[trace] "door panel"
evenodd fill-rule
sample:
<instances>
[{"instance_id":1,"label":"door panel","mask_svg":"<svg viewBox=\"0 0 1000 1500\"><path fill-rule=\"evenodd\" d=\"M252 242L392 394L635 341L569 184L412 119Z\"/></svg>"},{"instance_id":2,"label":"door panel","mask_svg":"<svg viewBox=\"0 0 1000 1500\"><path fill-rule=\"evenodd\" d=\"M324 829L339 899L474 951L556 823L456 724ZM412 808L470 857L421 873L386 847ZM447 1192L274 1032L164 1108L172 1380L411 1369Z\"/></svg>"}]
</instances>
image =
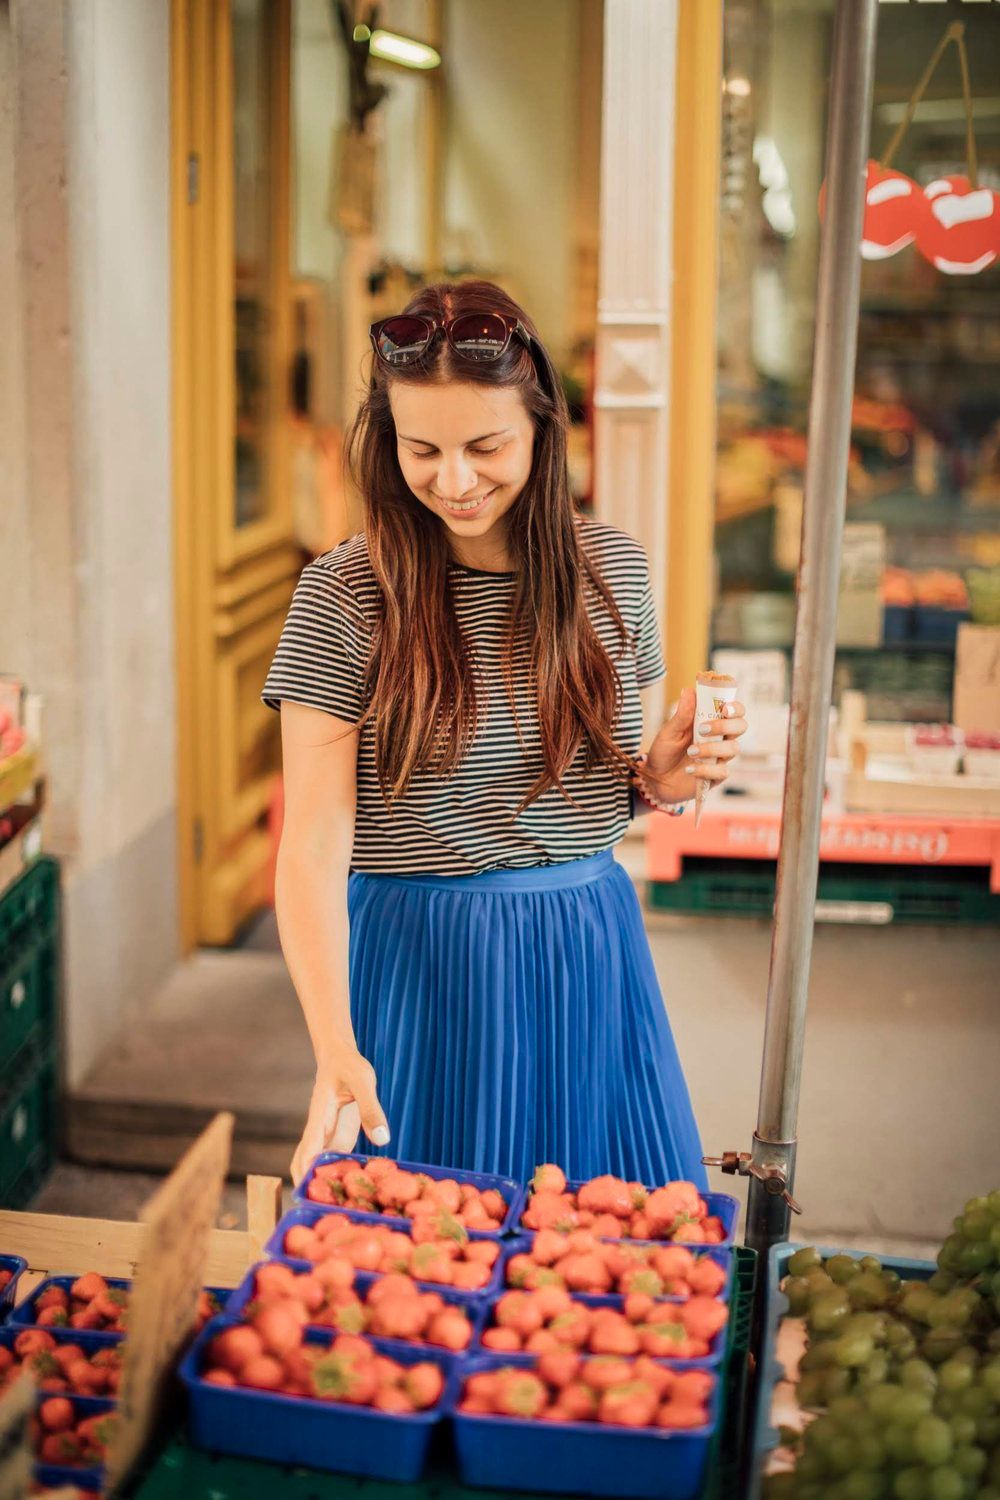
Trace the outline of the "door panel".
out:
<instances>
[{"instance_id":1,"label":"door panel","mask_svg":"<svg viewBox=\"0 0 1000 1500\"><path fill-rule=\"evenodd\" d=\"M264 819L280 755L278 718L260 704L258 696L304 556L294 538L289 462L288 374L291 363L289 271L289 0L174 0L172 78L176 547L178 667L179 806L184 946L225 943L266 898L270 849Z\"/></svg>"}]
</instances>

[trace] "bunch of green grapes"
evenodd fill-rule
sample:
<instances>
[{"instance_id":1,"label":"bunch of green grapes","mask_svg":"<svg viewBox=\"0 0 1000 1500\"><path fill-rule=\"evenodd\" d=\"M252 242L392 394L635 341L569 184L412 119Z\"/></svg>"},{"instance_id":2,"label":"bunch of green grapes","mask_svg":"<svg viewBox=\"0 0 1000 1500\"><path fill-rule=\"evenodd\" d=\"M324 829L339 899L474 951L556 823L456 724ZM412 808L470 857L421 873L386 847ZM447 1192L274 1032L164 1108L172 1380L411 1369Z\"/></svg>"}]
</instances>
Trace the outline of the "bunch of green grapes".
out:
<instances>
[{"instance_id":1,"label":"bunch of green grapes","mask_svg":"<svg viewBox=\"0 0 1000 1500\"><path fill-rule=\"evenodd\" d=\"M1000 1192L969 1201L938 1256L938 1271L926 1282L904 1282L875 1258L835 1255L824 1261L815 1249L803 1248L790 1257L785 1285L791 1315L804 1318L809 1340L801 1362L797 1395L800 1407L819 1413L801 1433L783 1432L781 1441L796 1454L794 1471L768 1477L763 1491L768 1500L1000 1500Z\"/></svg>"}]
</instances>

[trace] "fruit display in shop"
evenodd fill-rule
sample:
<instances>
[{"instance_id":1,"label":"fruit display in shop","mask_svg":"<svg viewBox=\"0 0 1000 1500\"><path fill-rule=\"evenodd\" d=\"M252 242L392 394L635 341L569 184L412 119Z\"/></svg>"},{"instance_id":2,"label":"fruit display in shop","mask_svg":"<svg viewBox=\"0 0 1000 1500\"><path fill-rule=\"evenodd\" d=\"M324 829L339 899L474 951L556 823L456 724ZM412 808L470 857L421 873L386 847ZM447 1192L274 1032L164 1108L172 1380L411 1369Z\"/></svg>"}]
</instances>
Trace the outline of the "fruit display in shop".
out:
<instances>
[{"instance_id":1,"label":"fruit display in shop","mask_svg":"<svg viewBox=\"0 0 1000 1500\"><path fill-rule=\"evenodd\" d=\"M569 1189L562 1169L552 1163L538 1167L531 1182L532 1192L521 1219L524 1227L534 1230L550 1229L565 1233L590 1228L596 1236L718 1245L726 1237L720 1218L709 1214L707 1204L692 1182L678 1181L650 1189L641 1183L606 1174L591 1179L574 1191Z\"/></svg>"},{"instance_id":2,"label":"fruit display in shop","mask_svg":"<svg viewBox=\"0 0 1000 1500\"><path fill-rule=\"evenodd\" d=\"M969 1200L937 1257L938 1270L926 1281L903 1281L874 1257L831 1256L824 1260L816 1250L805 1246L790 1257L785 1288L790 1315L803 1318L809 1335L796 1388L798 1406L809 1419L801 1431L783 1430L782 1439L795 1467L766 1477L765 1500L1000 1500L1000 1190Z\"/></svg>"},{"instance_id":3,"label":"fruit display in shop","mask_svg":"<svg viewBox=\"0 0 1000 1500\"><path fill-rule=\"evenodd\" d=\"M703 1370L673 1372L642 1354L632 1360L612 1355L587 1358L566 1350L540 1354L532 1367L508 1365L467 1375L456 1411L461 1415L517 1418L559 1423L591 1422L622 1427L688 1430L707 1425L715 1377Z\"/></svg>"},{"instance_id":4,"label":"fruit display in shop","mask_svg":"<svg viewBox=\"0 0 1000 1500\"><path fill-rule=\"evenodd\" d=\"M268 1309L277 1307L300 1322L357 1334L363 1333L433 1346L456 1352L467 1348L472 1339L472 1323L467 1307L448 1301L438 1292L422 1291L411 1277L393 1272L377 1278L364 1290L356 1289L356 1270L346 1258L333 1257L310 1271L297 1271L278 1261L265 1264L256 1271L253 1296L242 1308L240 1316L253 1327L270 1316Z\"/></svg>"},{"instance_id":5,"label":"fruit display in shop","mask_svg":"<svg viewBox=\"0 0 1000 1500\"><path fill-rule=\"evenodd\" d=\"M574 1298L562 1287L550 1284L533 1291L511 1290L499 1298L493 1310L491 1323L481 1334L482 1345L492 1351L542 1353L567 1348L598 1354L636 1355L643 1353L656 1358L693 1359L709 1355L712 1341L728 1322L727 1305L713 1297L693 1296L680 1304L658 1301L648 1294L636 1291L624 1298L623 1307L591 1306Z\"/></svg>"},{"instance_id":6,"label":"fruit display in shop","mask_svg":"<svg viewBox=\"0 0 1000 1500\"><path fill-rule=\"evenodd\" d=\"M353 1159L319 1163L314 1168L306 1189L306 1199L315 1203L432 1224L441 1213L451 1216L466 1228L486 1232L498 1232L502 1227L509 1205L497 1189L482 1190L473 1184L449 1178L435 1178L423 1173L404 1170L389 1158L372 1157L362 1164Z\"/></svg>"},{"instance_id":7,"label":"fruit display in shop","mask_svg":"<svg viewBox=\"0 0 1000 1500\"><path fill-rule=\"evenodd\" d=\"M246 1324L221 1330L207 1346L202 1378L212 1385L242 1387L359 1406L370 1406L380 1411L405 1415L431 1408L439 1402L444 1388L444 1372L439 1364L426 1361L405 1365L379 1352L374 1345L361 1336L340 1333L330 1345L305 1342L301 1325L281 1327L277 1320L263 1332Z\"/></svg>"},{"instance_id":8,"label":"fruit display in shop","mask_svg":"<svg viewBox=\"0 0 1000 1500\"><path fill-rule=\"evenodd\" d=\"M725 1271L708 1256L697 1256L685 1246L599 1239L594 1230L582 1229L567 1232L551 1229L536 1232L527 1249L514 1254L506 1264L507 1284L532 1289L545 1285L565 1286L573 1291L601 1295L625 1295L634 1291L657 1297L717 1296L725 1282Z\"/></svg>"},{"instance_id":9,"label":"fruit display in shop","mask_svg":"<svg viewBox=\"0 0 1000 1500\"><path fill-rule=\"evenodd\" d=\"M488 1284L501 1249L495 1239L473 1239L463 1225L444 1210L434 1218L434 1235L429 1234L431 1224L414 1223L410 1230L379 1224L355 1222L344 1213L321 1214L313 1225L292 1224L283 1236L283 1254L313 1263L318 1268L333 1257L355 1269L380 1273L396 1272L420 1281L443 1284L460 1290L479 1291Z\"/></svg>"},{"instance_id":10,"label":"fruit display in shop","mask_svg":"<svg viewBox=\"0 0 1000 1500\"><path fill-rule=\"evenodd\" d=\"M42 1464L78 1467L92 1467L102 1464L118 1418L117 1412L109 1411L80 1417L68 1397L54 1396L41 1403L30 1425L37 1456Z\"/></svg>"},{"instance_id":11,"label":"fruit display in shop","mask_svg":"<svg viewBox=\"0 0 1000 1500\"><path fill-rule=\"evenodd\" d=\"M45 1329L31 1328L17 1334L12 1347L0 1346L0 1394L18 1379L23 1369L29 1369L41 1390L92 1396L113 1396L118 1390L121 1373L122 1351L119 1343L89 1353L73 1342L56 1340Z\"/></svg>"}]
</instances>

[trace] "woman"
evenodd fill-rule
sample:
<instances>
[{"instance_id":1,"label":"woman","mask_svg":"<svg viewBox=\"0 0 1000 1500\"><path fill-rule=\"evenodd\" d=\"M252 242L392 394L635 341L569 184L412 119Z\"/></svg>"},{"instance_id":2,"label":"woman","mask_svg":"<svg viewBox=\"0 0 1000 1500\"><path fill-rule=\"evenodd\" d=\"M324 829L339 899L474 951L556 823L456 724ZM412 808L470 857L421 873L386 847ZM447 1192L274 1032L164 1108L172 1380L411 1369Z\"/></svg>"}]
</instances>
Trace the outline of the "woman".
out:
<instances>
[{"instance_id":1,"label":"woman","mask_svg":"<svg viewBox=\"0 0 1000 1500\"><path fill-rule=\"evenodd\" d=\"M673 809L691 797L695 781L721 782L745 725L739 704L697 749L691 745L695 693L689 687L640 762L641 690L664 674L645 553L631 536L575 512L566 480L567 408L555 370L526 313L490 282L428 286L398 316L372 326L374 359L368 392L347 440L348 461L365 506L365 530L305 567L262 696L281 712L286 816L277 866L276 905L281 941L316 1053L316 1077L306 1125L290 1169L297 1182L319 1150L353 1151L360 1129L381 1150L406 1160L526 1177L540 1161L557 1161L573 1179L609 1171L654 1183L682 1177L704 1184L699 1137L657 982L633 884L612 853L640 799Z\"/></svg>"}]
</instances>

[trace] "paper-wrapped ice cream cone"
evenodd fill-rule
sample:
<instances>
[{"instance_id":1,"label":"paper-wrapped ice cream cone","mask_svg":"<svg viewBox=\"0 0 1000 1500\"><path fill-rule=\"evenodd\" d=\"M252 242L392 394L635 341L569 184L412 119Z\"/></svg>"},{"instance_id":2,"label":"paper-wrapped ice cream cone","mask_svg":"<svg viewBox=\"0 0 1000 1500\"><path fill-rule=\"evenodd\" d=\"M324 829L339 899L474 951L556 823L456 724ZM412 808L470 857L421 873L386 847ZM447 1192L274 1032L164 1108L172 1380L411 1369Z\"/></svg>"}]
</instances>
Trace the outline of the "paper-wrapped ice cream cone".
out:
<instances>
[{"instance_id":1,"label":"paper-wrapped ice cream cone","mask_svg":"<svg viewBox=\"0 0 1000 1500\"><path fill-rule=\"evenodd\" d=\"M696 674L696 704L694 726L694 737L697 741L706 733L704 726L710 721L721 717L725 705L735 699L737 688L736 679L729 675L706 671ZM699 823L703 805L710 784L703 780L697 780L695 795L695 827Z\"/></svg>"}]
</instances>

